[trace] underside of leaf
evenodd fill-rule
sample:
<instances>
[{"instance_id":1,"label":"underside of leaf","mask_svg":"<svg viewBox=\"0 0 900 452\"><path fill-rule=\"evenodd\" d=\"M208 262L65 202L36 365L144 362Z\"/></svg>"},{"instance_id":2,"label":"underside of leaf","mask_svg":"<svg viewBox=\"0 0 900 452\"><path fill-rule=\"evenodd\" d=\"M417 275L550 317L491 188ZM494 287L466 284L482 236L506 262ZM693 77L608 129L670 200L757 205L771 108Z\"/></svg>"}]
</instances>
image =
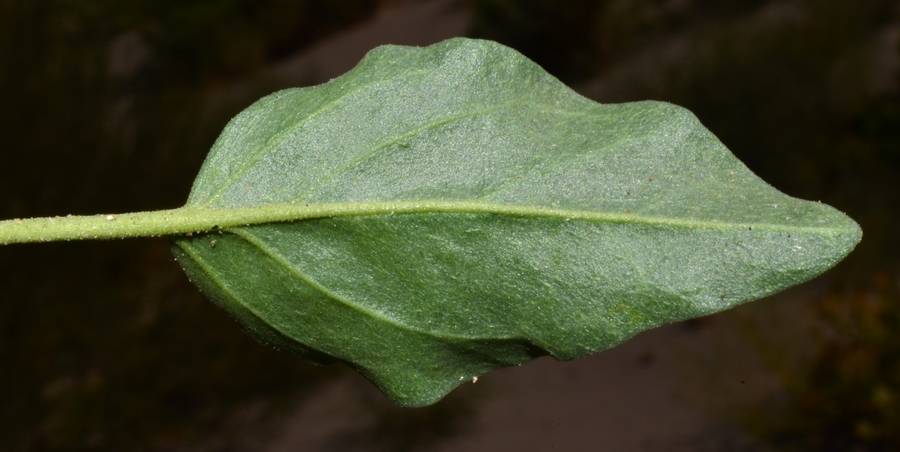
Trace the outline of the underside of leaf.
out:
<instances>
[{"instance_id":1,"label":"underside of leaf","mask_svg":"<svg viewBox=\"0 0 900 452\"><path fill-rule=\"evenodd\" d=\"M258 224L176 239L172 250L194 282L259 340L319 363L340 360L358 369L400 405L432 404L461 383L500 367L512 366L546 354L565 361L601 351L654 326L720 311L773 293L813 277L834 265L854 247L862 235L854 221L827 205L790 198L756 177L685 109L656 101L604 106L579 96L517 52L493 42L456 39L425 48L386 46L372 51L352 72L321 86L283 91L264 98L237 116L221 134L198 176L186 207L198 211L289 204L298 206L348 205L340 215ZM391 213L390 204L417 206L406 210Z\"/></svg>"}]
</instances>

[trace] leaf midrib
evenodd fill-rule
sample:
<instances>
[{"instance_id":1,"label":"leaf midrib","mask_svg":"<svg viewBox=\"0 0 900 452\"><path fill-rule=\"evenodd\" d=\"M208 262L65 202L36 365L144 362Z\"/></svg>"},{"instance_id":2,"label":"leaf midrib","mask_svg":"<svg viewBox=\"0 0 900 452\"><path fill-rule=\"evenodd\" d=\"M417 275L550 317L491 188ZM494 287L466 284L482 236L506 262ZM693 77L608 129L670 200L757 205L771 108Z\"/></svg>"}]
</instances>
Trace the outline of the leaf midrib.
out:
<instances>
[{"instance_id":1,"label":"leaf midrib","mask_svg":"<svg viewBox=\"0 0 900 452\"><path fill-rule=\"evenodd\" d=\"M713 230L746 229L750 227L761 230L808 232L848 231L847 228L824 226L808 226L761 222L735 222L654 216L629 213L603 212L552 207L519 205L474 201L444 200L415 200L411 201L381 201L303 204L291 202L252 207L218 208L195 209L200 212L229 212L247 220L244 224L238 220L234 226L353 216L367 216L391 214L422 214L437 213L460 214L490 214L529 218L554 218L572 221L585 221L618 224L638 224L650 226ZM177 210L192 211L189 207Z\"/></svg>"}]
</instances>

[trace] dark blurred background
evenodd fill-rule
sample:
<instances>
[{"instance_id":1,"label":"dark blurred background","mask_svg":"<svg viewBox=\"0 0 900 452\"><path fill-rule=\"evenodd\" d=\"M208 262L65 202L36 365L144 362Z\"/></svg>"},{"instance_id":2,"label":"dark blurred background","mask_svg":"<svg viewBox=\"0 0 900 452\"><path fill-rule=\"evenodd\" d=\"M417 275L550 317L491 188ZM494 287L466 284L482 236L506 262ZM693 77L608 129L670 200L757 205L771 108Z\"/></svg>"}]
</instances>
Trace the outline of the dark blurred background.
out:
<instances>
[{"instance_id":1,"label":"dark blurred background","mask_svg":"<svg viewBox=\"0 0 900 452\"><path fill-rule=\"evenodd\" d=\"M574 372L593 382L625 362L636 371L664 365L680 396L647 404L598 405L569 421L551 416L535 425L509 425L510 437L536 437L533 451L556 445L563 451L573 436L595 446L622 444L617 450L785 450L900 451L900 222L900 5L890 0L519 0L352 0L337 2L322 0L0 0L0 218L126 212L182 206L208 149L227 120L256 99L277 89L321 83L350 69L367 50L384 43L427 45L456 35L492 39L517 49L579 92L601 102L661 99L690 108L755 173L789 195L826 202L859 221L866 235L857 249L831 272L785 296L667 329L690 345L673 350L655 340L668 338L665 332L639 336L636 362L613 349L592 368L541 364L499 372L496 381L465 386L435 406L423 409L397 409L344 366L314 367L254 342L186 280L163 239L0 246L0 449L14 451L101 450L435 450L465 443L463 450L482 450L506 423L516 424L523 399L551 389L535 384L516 394L504 378ZM657 413L660 423L691 414L698 420L690 432L656 438L661 428L626 424L604 430L602 412L630 420ZM639 395L645 389L624 380L589 390ZM732 363L732 341L755 363L749 370ZM707 384L730 379L741 385ZM614 435L634 436L617 444ZM752 396L744 389L759 381Z\"/></svg>"}]
</instances>

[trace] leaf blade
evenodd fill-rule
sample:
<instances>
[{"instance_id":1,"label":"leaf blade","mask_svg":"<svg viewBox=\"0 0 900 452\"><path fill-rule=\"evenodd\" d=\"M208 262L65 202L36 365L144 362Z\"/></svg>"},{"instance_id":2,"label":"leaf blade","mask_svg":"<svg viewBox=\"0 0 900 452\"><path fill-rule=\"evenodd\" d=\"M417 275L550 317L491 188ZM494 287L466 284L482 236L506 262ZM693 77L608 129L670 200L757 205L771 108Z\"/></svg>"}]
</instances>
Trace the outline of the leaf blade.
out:
<instances>
[{"instance_id":1,"label":"leaf blade","mask_svg":"<svg viewBox=\"0 0 900 452\"><path fill-rule=\"evenodd\" d=\"M176 239L173 251L199 286L261 340L319 362L334 358L354 366L400 404L430 404L462 382L495 368L517 364L543 354L569 360L608 348L649 327L725 309L809 279L835 264L854 247L861 233L855 222L830 207L788 197L758 179L686 110L657 101L603 106L580 97L516 52L491 42L456 39L424 49L385 47L372 52L354 71L324 86L275 93L239 114L224 131L201 170L186 208L202 210L297 204L346 206L339 216L231 229L220 235ZM371 206L409 206L395 215Z\"/></svg>"}]
</instances>

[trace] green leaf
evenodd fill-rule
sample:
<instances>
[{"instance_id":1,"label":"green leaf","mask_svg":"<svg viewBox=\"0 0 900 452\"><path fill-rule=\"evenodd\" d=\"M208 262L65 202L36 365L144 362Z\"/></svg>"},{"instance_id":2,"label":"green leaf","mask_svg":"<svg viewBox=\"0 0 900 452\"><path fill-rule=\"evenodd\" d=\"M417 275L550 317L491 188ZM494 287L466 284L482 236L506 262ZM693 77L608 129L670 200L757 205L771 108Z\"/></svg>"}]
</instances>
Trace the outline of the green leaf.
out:
<instances>
[{"instance_id":1,"label":"green leaf","mask_svg":"<svg viewBox=\"0 0 900 452\"><path fill-rule=\"evenodd\" d=\"M612 347L637 333L662 324L717 312L776 292L824 272L850 252L862 236L856 223L830 206L791 198L758 179L685 109L658 101L603 106L580 96L514 50L486 41L455 39L425 48L386 46L373 50L354 70L324 85L278 92L257 102L232 120L214 146L194 184L185 212L218 212L257 207L294 212L277 218L301 221L254 224L174 239L173 251L194 282L259 340L318 363L343 361L362 373L399 404L416 406L433 403L459 384L497 368L519 364L545 354L567 361Z\"/></svg>"}]
</instances>

